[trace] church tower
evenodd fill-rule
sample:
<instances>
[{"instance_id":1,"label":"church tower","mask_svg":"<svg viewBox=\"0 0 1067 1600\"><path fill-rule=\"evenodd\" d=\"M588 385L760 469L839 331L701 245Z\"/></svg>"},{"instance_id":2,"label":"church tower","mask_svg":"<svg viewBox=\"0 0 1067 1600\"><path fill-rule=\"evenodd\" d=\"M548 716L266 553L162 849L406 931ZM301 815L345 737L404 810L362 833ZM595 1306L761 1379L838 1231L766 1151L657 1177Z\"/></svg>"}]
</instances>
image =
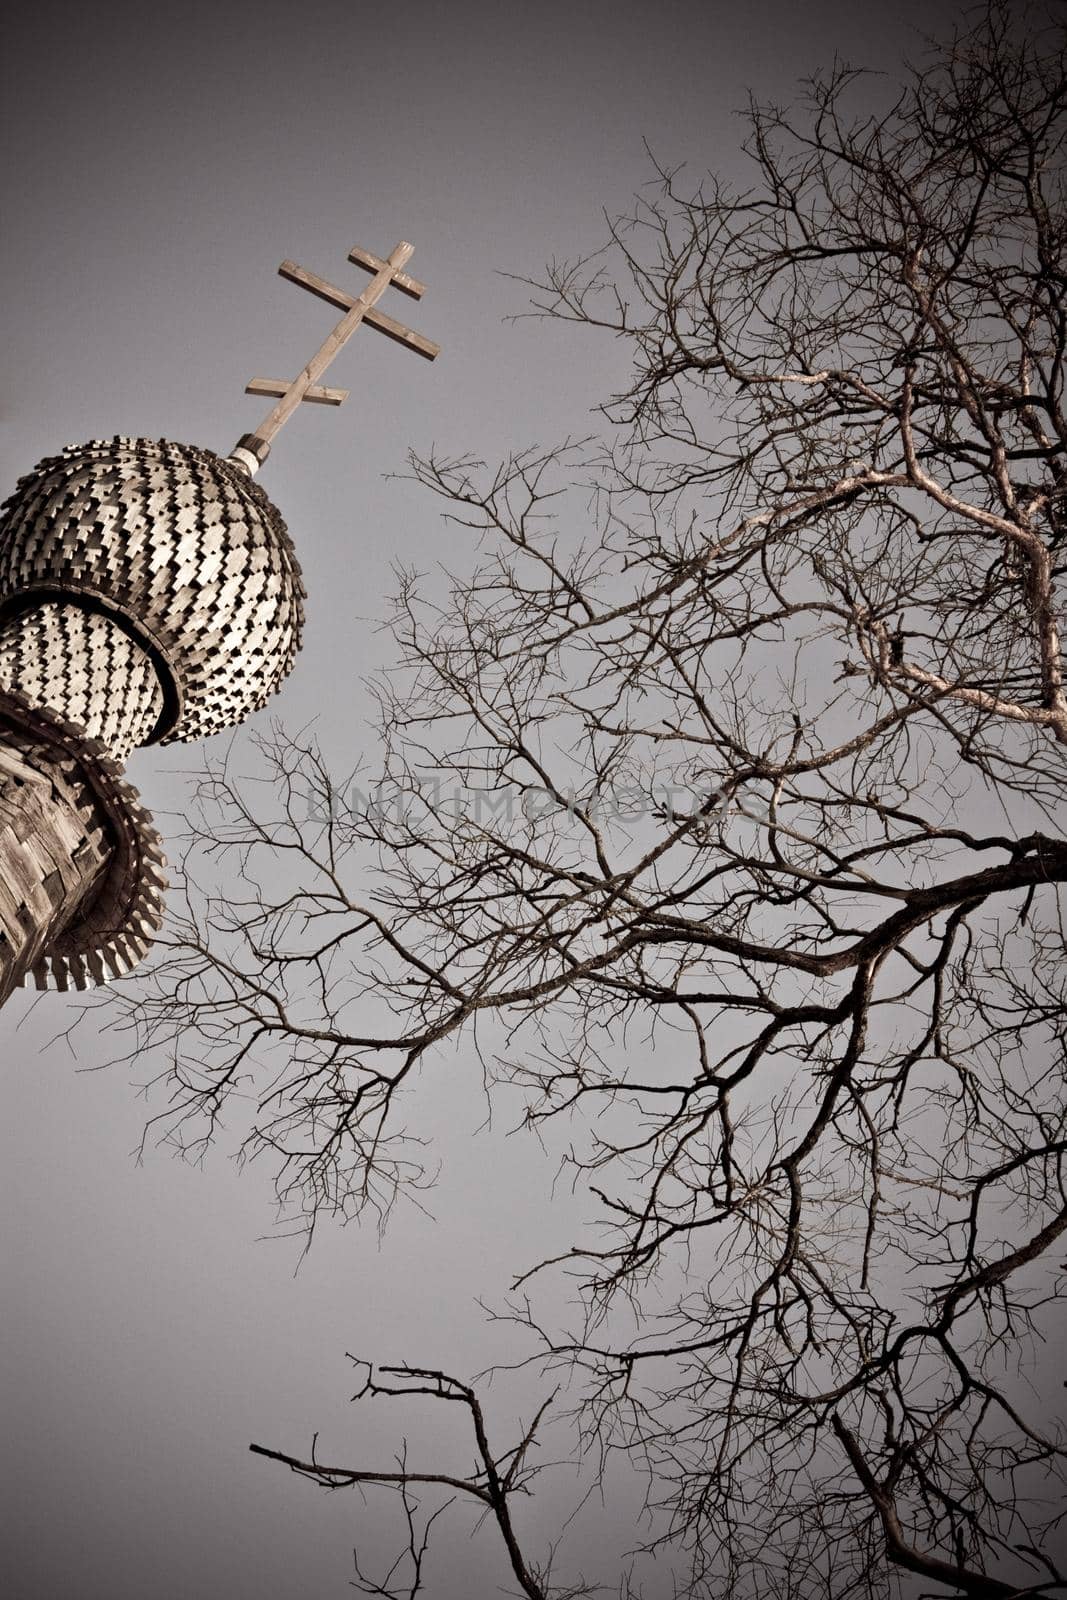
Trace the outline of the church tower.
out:
<instances>
[{"instance_id":1,"label":"church tower","mask_svg":"<svg viewBox=\"0 0 1067 1600\"><path fill-rule=\"evenodd\" d=\"M334 356L363 322L432 360L439 348L375 308L390 284L418 299L424 286L403 272L413 248L402 242L386 260L355 248L349 258L373 275L362 295L354 297L287 261L279 273L346 312L296 380L253 379L245 391L277 399L257 431L244 435L228 456L170 441L118 437L70 447L38 464L0 509L0 1004L20 984L80 990L131 970L148 950L163 918L164 858L159 834L122 770L132 749L157 742L192 741L238 724L266 703L292 668L302 637L304 588L292 543L280 513L254 479L279 429L303 401L340 405L348 392L317 383Z\"/></svg>"}]
</instances>

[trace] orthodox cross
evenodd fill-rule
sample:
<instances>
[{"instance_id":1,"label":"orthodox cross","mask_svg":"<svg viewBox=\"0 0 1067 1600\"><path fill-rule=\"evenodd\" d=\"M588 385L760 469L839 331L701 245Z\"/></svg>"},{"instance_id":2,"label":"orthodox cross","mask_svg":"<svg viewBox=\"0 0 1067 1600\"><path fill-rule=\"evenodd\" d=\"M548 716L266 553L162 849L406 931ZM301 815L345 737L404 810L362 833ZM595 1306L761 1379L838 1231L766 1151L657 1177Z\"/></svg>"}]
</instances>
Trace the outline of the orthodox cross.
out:
<instances>
[{"instance_id":1,"label":"orthodox cross","mask_svg":"<svg viewBox=\"0 0 1067 1600\"><path fill-rule=\"evenodd\" d=\"M243 435L233 453L253 474L265 460L274 437L302 401L339 406L348 397L348 390L323 386L318 382L335 356L363 322L431 361L437 357L440 347L377 309L375 304L391 284L414 299L420 299L426 287L403 270L414 252L414 245L400 241L386 260L355 246L349 253L349 260L372 273L372 281L357 298L290 261L282 261L278 274L346 312L299 375L292 381L256 378L247 383L245 393L277 397L276 404L253 433Z\"/></svg>"}]
</instances>

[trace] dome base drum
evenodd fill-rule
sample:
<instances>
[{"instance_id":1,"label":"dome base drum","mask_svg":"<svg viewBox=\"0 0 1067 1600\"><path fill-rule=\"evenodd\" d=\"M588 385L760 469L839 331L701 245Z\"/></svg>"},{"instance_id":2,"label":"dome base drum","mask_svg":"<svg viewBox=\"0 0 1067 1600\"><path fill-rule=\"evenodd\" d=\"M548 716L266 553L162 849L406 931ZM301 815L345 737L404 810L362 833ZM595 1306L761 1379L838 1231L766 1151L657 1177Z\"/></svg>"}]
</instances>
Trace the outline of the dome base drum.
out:
<instances>
[{"instance_id":1,"label":"dome base drum","mask_svg":"<svg viewBox=\"0 0 1067 1600\"><path fill-rule=\"evenodd\" d=\"M152 820L114 758L82 729L35 707L16 691L0 690L0 1004L17 985L32 982L39 988L86 989L128 972L144 956L162 922L166 883L162 845Z\"/></svg>"}]
</instances>

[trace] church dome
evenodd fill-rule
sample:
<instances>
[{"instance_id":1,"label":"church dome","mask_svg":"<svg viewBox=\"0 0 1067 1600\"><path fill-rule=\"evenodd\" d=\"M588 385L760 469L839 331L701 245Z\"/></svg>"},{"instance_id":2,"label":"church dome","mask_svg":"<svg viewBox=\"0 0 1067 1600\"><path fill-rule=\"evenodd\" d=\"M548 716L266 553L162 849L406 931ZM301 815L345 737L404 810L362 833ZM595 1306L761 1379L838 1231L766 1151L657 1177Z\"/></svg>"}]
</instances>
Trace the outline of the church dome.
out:
<instances>
[{"instance_id":1,"label":"church dome","mask_svg":"<svg viewBox=\"0 0 1067 1600\"><path fill-rule=\"evenodd\" d=\"M154 661L163 687L164 710L146 742L196 739L237 724L264 704L289 672L300 644L305 588L284 520L262 489L237 464L204 449L172 442L119 437L68 447L24 476L0 510L0 620L33 608L48 597L108 615L142 645Z\"/></svg>"}]
</instances>

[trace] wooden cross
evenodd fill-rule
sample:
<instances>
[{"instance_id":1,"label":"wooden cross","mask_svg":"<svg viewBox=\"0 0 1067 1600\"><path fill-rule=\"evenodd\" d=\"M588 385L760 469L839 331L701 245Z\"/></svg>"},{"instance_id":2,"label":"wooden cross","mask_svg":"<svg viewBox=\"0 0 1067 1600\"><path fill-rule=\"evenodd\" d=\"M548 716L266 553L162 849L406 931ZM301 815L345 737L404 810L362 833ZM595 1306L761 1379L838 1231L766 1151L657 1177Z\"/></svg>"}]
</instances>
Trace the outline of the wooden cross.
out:
<instances>
[{"instance_id":1,"label":"wooden cross","mask_svg":"<svg viewBox=\"0 0 1067 1600\"><path fill-rule=\"evenodd\" d=\"M375 304L390 284L417 300L425 291L425 286L403 271L414 251L413 245L401 241L386 260L354 246L348 259L372 273L372 282L357 298L289 261L283 261L278 270L282 276L342 309L346 313L298 376L292 381L256 378L247 383L245 393L277 397L277 402L254 433L242 435L232 455L253 474L267 457L274 437L302 401L339 405L348 397L348 390L324 387L318 382L337 353L363 322L428 359L435 359L441 348L377 309Z\"/></svg>"}]
</instances>

